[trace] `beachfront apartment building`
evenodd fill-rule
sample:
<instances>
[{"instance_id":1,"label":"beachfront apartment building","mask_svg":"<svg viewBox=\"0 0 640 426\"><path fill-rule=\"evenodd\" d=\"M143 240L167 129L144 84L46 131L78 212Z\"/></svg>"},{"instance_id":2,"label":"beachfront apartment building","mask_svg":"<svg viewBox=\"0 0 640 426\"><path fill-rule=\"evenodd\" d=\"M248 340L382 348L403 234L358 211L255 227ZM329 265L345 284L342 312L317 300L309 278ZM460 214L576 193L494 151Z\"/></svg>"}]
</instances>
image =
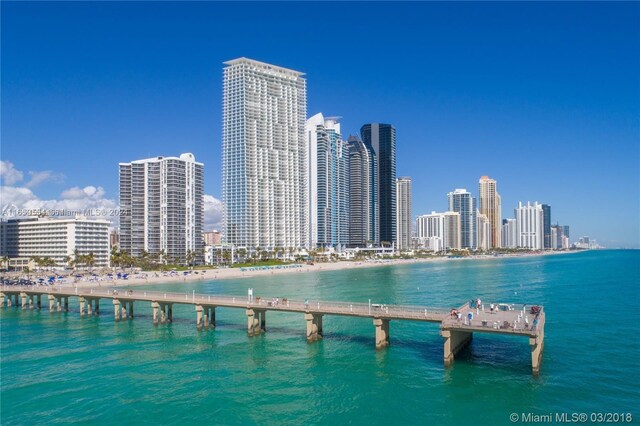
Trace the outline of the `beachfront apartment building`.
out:
<instances>
[{"instance_id":1,"label":"beachfront apartment building","mask_svg":"<svg viewBox=\"0 0 640 426\"><path fill-rule=\"evenodd\" d=\"M397 250L406 250L411 248L412 234L412 220L411 205L412 201L411 196L412 182L410 177L399 177L396 181L396 193L397 199L396 203L397 221L397 229L396 233L397 239Z\"/></svg>"},{"instance_id":2,"label":"beachfront apartment building","mask_svg":"<svg viewBox=\"0 0 640 426\"><path fill-rule=\"evenodd\" d=\"M376 222L379 244L393 245L397 243L396 178L396 134L395 127L389 124L373 123L362 125L361 130L361 138L364 143L374 154L376 158L375 167L375 177L374 190L378 208L378 213Z\"/></svg>"},{"instance_id":3,"label":"beachfront apartment building","mask_svg":"<svg viewBox=\"0 0 640 426\"><path fill-rule=\"evenodd\" d=\"M225 242L237 246L245 246L248 250L282 248L302 248L309 244L308 210L308 148L305 135L306 113L306 80L301 72L245 58L239 58L226 62L223 72L222 173L223 220Z\"/></svg>"},{"instance_id":4,"label":"beachfront apartment building","mask_svg":"<svg viewBox=\"0 0 640 426\"><path fill-rule=\"evenodd\" d=\"M551 249L551 206L547 204L542 204L543 216L544 238L544 249Z\"/></svg>"},{"instance_id":5,"label":"beachfront apartment building","mask_svg":"<svg viewBox=\"0 0 640 426\"><path fill-rule=\"evenodd\" d=\"M110 222L103 220L89 220L83 217L69 218L29 217L4 220L0 222L0 234L4 241L1 245L3 249L2 256L27 259L34 258L47 258L52 260L57 268L65 268L71 266L71 261L75 260L76 255L93 255L93 264L88 266L101 268L110 266L110 251L109 230Z\"/></svg>"},{"instance_id":6,"label":"beachfront apartment building","mask_svg":"<svg viewBox=\"0 0 640 426\"><path fill-rule=\"evenodd\" d=\"M484 251L488 251L491 247L490 239L491 237L491 233L490 222L487 216L483 214L478 211L476 215L477 221L477 238L478 250Z\"/></svg>"},{"instance_id":7,"label":"beachfront apartment building","mask_svg":"<svg viewBox=\"0 0 640 426\"><path fill-rule=\"evenodd\" d=\"M461 247L466 249L475 250L477 247L477 230L476 232L477 222L476 199L465 189L456 189L452 192L448 193L448 199L449 211L457 212L460 214L461 230Z\"/></svg>"},{"instance_id":8,"label":"beachfront apartment building","mask_svg":"<svg viewBox=\"0 0 640 426\"><path fill-rule=\"evenodd\" d=\"M483 214L488 219L489 227L488 244L489 248L499 248L501 244L501 198L497 190L497 181L486 176L482 176L479 180L479 213Z\"/></svg>"},{"instance_id":9,"label":"beachfront apartment building","mask_svg":"<svg viewBox=\"0 0 640 426\"><path fill-rule=\"evenodd\" d=\"M349 241L349 148L347 143L341 139L339 117L324 117L321 112L307 119L305 129L308 146L308 158L309 218L308 222L309 248L321 247L346 248Z\"/></svg>"},{"instance_id":10,"label":"beachfront apartment building","mask_svg":"<svg viewBox=\"0 0 640 426\"><path fill-rule=\"evenodd\" d=\"M502 229L501 233L502 243L502 248L517 248L516 219L512 218L507 218L503 220Z\"/></svg>"},{"instance_id":11,"label":"beachfront apartment building","mask_svg":"<svg viewBox=\"0 0 640 426\"><path fill-rule=\"evenodd\" d=\"M520 202L515 210L517 247L536 250L540 250L544 248L544 214L541 203L536 202L532 204L528 202L525 206Z\"/></svg>"},{"instance_id":12,"label":"beachfront apartment building","mask_svg":"<svg viewBox=\"0 0 640 426\"><path fill-rule=\"evenodd\" d=\"M418 216L416 220L416 234L419 247L436 252L461 248L461 228L460 213L447 211L442 213L433 212L430 214Z\"/></svg>"},{"instance_id":13,"label":"beachfront apartment building","mask_svg":"<svg viewBox=\"0 0 640 426\"><path fill-rule=\"evenodd\" d=\"M220 232L216 230L211 231L203 232L202 237L203 237L203 241L205 246L209 246L220 245L222 240L222 236Z\"/></svg>"},{"instance_id":14,"label":"beachfront apartment building","mask_svg":"<svg viewBox=\"0 0 640 426\"><path fill-rule=\"evenodd\" d=\"M203 263L203 240L202 236L204 217L203 186L203 164L195 161L194 154L185 153L177 157L156 157L133 161L129 163L119 163L119 192L121 212L120 221L120 249L136 257L142 257L144 253L160 256L168 263Z\"/></svg>"},{"instance_id":15,"label":"beachfront apartment building","mask_svg":"<svg viewBox=\"0 0 640 426\"><path fill-rule=\"evenodd\" d=\"M355 248L361 248L376 244L379 240L377 221L378 215L378 208L376 178L376 160L375 153L356 136L350 136L348 139L349 163L349 246Z\"/></svg>"}]
</instances>

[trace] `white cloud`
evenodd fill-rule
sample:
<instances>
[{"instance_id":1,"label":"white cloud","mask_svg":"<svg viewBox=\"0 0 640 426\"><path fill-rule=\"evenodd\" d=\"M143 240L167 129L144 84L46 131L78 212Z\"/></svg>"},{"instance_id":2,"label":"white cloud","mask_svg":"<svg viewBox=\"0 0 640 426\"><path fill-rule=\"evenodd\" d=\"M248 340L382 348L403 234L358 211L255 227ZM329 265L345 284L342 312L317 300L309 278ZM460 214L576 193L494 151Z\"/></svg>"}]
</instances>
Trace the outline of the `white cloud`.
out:
<instances>
[{"instance_id":1,"label":"white cloud","mask_svg":"<svg viewBox=\"0 0 640 426\"><path fill-rule=\"evenodd\" d=\"M15 168L13 164L8 161L4 161L0 160L0 176L6 185L12 185L20 181L22 181L23 177L23 173Z\"/></svg>"},{"instance_id":2,"label":"white cloud","mask_svg":"<svg viewBox=\"0 0 640 426\"><path fill-rule=\"evenodd\" d=\"M216 229L221 230L222 225L222 221L223 205L221 201L210 195L205 194L203 198L204 198L204 231L210 231Z\"/></svg>"},{"instance_id":3,"label":"white cloud","mask_svg":"<svg viewBox=\"0 0 640 426\"><path fill-rule=\"evenodd\" d=\"M32 211L53 210L58 214L63 211L67 211L71 214L75 213L80 214L89 215L90 210L105 212L99 217L89 217L97 219L105 219L110 221L116 227L119 217L115 214L108 213L118 208L116 201L104 197L105 193L104 189L100 187L88 186L84 188L75 187L63 191L60 199L53 199L45 200L41 199L28 188L22 187L2 186L0 189L0 195L3 211L8 206Z\"/></svg>"},{"instance_id":4,"label":"white cloud","mask_svg":"<svg viewBox=\"0 0 640 426\"><path fill-rule=\"evenodd\" d=\"M103 197L105 192L102 187L88 186L84 188L75 187L68 189L62 192L61 197L64 199L82 199L86 198L95 199L99 199Z\"/></svg>"},{"instance_id":5,"label":"white cloud","mask_svg":"<svg viewBox=\"0 0 640 426\"><path fill-rule=\"evenodd\" d=\"M20 209L26 203L32 200L37 199L37 197L30 189L22 187L2 186L0 189L0 197L2 201L3 206L8 205L14 205Z\"/></svg>"},{"instance_id":6,"label":"white cloud","mask_svg":"<svg viewBox=\"0 0 640 426\"><path fill-rule=\"evenodd\" d=\"M51 171L29 171L30 179L25 186L29 188L32 188L42 183L47 181L51 181L55 183L62 183L64 180L64 175L60 173L55 173Z\"/></svg>"}]
</instances>

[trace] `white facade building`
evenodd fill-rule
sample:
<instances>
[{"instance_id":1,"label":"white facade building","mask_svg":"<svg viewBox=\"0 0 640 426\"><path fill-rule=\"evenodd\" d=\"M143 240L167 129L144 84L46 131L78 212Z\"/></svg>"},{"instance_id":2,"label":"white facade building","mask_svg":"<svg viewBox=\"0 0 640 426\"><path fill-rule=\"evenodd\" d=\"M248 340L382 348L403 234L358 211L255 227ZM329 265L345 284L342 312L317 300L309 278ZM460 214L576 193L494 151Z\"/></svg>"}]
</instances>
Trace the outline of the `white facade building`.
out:
<instances>
[{"instance_id":1,"label":"white facade building","mask_svg":"<svg viewBox=\"0 0 640 426\"><path fill-rule=\"evenodd\" d=\"M490 249L490 245L491 231L489 219L483 214L478 211L477 214L477 234L478 250L486 251Z\"/></svg>"},{"instance_id":2,"label":"white facade building","mask_svg":"<svg viewBox=\"0 0 640 426\"><path fill-rule=\"evenodd\" d=\"M196 254L196 263L202 263L204 206L203 201L203 164L195 161L193 154L186 153L176 157L156 157L119 164L120 180L120 206L123 212L120 218L120 249L136 257L141 257L144 251L150 254L163 254L169 262L186 263L188 251Z\"/></svg>"},{"instance_id":3,"label":"white facade building","mask_svg":"<svg viewBox=\"0 0 640 426\"><path fill-rule=\"evenodd\" d=\"M306 80L300 72L245 58L225 62L223 83L223 190L225 239L227 243L238 246L245 246L250 249L299 248L308 245L308 149L305 133L306 111Z\"/></svg>"},{"instance_id":4,"label":"white facade building","mask_svg":"<svg viewBox=\"0 0 640 426\"><path fill-rule=\"evenodd\" d=\"M502 247L507 248L517 248L516 219L507 218L503 220L502 231Z\"/></svg>"},{"instance_id":5,"label":"white facade building","mask_svg":"<svg viewBox=\"0 0 640 426\"><path fill-rule=\"evenodd\" d=\"M84 255L93 254L94 263L92 267L110 267L109 228L110 222L103 220L88 220L84 218L55 219L47 217L40 218L33 217L22 219L11 219L1 224L6 231L6 255L11 258L31 258L36 257L52 259L58 268L64 268L69 265L69 261L74 259L75 254Z\"/></svg>"},{"instance_id":6,"label":"white facade building","mask_svg":"<svg viewBox=\"0 0 640 426\"><path fill-rule=\"evenodd\" d=\"M306 134L309 158L308 166L309 204L309 247L334 247L340 249L347 246L349 239L349 175L348 171L349 161L349 149L347 143L341 139L339 117L325 117L320 112L306 121Z\"/></svg>"},{"instance_id":7,"label":"white facade building","mask_svg":"<svg viewBox=\"0 0 640 426\"><path fill-rule=\"evenodd\" d=\"M516 230L517 246L521 248L526 248L536 250L540 250L544 248L544 225L542 205L536 202L532 205L529 201L525 207L521 201L515 210L516 224Z\"/></svg>"},{"instance_id":8,"label":"white facade building","mask_svg":"<svg viewBox=\"0 0 640 426\"><path fill-rule=\"evenodd\" d=\"M397 248L400 250L407 250L411 248L412 232L411 191L412 183L410 177L399 177L396 181L396 193L397 203L396 207L397 217L397 229L396 233L397 239Z\"/></svg>"},{"instance_id":9,"label":"white facade building","mask_svg":"<svg viewBox=\"0 0 640 426\"><path fill-rule=\"evenodd\" d=\"M461 248L460 215L456 212L448 212L440 213L432 212L431 214L418 216L416 220L417 239L420 246L426 249L436 252L444 250L455 249Z\"/></svg>"}]
</instances>

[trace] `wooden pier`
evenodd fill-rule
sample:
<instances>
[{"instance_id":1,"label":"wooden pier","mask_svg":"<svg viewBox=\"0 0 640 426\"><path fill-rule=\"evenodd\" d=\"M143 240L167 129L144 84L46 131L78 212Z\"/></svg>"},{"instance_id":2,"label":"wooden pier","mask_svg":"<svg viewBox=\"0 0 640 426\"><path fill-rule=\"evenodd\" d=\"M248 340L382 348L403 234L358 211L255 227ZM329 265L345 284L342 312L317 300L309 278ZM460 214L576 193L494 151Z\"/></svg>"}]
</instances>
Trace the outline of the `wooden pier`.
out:
<instances>
[{"instance_id":1,"label":"wooden pier","mask_svg":"<svg viewBox=\"0 0 640 426\"><path fill-rule=\"evenodd\" d=\"M69 311L69 298L77 299L80 316L101 314L100 300L107 299L113 307L115 321L134 319L134 302L147 302L151 304L153 323L160 324L173 322L173 304L194 306L196 314L196 325L199 329L216 327L216 307L244 309L247 317L247 330L249 337L266 332L266 312L296 312L304 315L307 341L312 342L322 338L323 332L322 320L324 315L336 315L371 318L374 324L376 348L380 349L390 345L390 321L404 320L440 323L440 333L444 340L444 366L450 366L457 353L470 342L474 333L491 333L525 337L529 339L533 375L539 374L544 344L545 313L542 307L531 308L526 305L504 304L486 304L472 308L468 302L455 310L421 306L386 305L382 304L317 301L297 301L285 299L269 299L189 293L177 293L137 290L51 286L3 286L0 295L1 306L15 306L24 309L41 309L43 297L51 312Z\"/></svg>"}]
</instances>

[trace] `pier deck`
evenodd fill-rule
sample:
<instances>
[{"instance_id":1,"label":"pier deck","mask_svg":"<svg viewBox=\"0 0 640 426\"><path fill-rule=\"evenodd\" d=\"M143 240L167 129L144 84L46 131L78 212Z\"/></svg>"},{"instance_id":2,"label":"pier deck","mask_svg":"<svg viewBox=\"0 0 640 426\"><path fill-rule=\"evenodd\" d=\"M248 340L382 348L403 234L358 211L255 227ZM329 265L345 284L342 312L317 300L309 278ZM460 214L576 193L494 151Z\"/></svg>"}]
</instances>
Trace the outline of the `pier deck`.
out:
<instances>
[{"instance_id":1,"label":"pier deck","mask_svg":"<svg viewBox=\"0 0 640 426\"><path fill-rule=\"evenodd\" d=\"M151 302L154 324L172 322L172 308L173 304L194 305L197 327L215 327L215 311L217 307L244 309L248 320L248 334L252 336L266 331L266 312L291 312L304 314L309 342L322 338L322 319L324 315L335 315L370 318L375 326L376 348L382 348L389 345L389 322L398 320L440 323L440 333L444 339L444 361L447 366L453 362L455 354L468 344L475 332L503 334L528 337L532 352L532 373L538 375L542 356L545 314L541 306L534 314L526 305L504 304L495 304L495 310L491 311L488 304L473 309L468 302L457 309L458 315L454 315L449 308L344 302L310 300L306 301L257 297L253 298L221 295L135 290L99 288L83 288L63 286L3 286L0 295L1 306L21 305L22 309L42 308L42 296L46 296L50 312L69 311L69 297L78 299L80 316L91 315L100 313L100 299L109 299L113 305L115 321L133 318L134 302Z\"/></svg>"}]
</instances>

